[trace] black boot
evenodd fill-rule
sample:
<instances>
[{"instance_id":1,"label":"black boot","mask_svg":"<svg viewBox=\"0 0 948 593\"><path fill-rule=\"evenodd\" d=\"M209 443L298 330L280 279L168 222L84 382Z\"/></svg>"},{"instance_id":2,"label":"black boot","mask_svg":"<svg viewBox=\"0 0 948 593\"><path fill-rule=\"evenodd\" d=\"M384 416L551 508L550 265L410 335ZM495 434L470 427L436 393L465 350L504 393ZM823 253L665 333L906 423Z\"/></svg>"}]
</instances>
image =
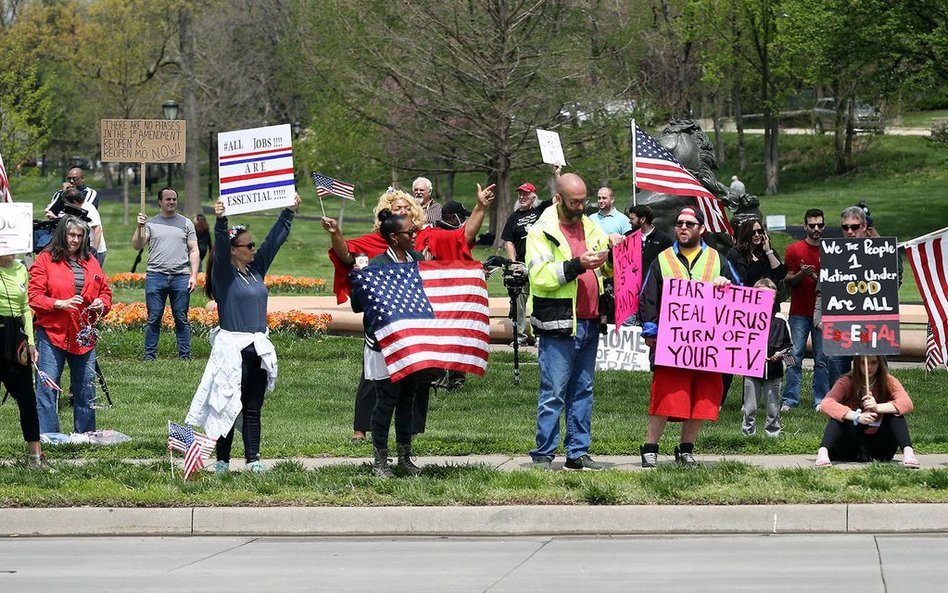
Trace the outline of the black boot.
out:
<instances>
[{"instance_id":1,"label":"black boot","mask_svg":"<svg viewBox=\"0 0 948 593\"><path fill-rule=\"evenodd\" d=\"M411 444L396 443L398 457L397 466L404 469L412 476L417 476L421 474L422 468L414 464L411 458Z\"/></svg>"},{"instance_id":2,"label":"black boot","mask_svg":"<svg viewBox=\"0 0 948 593\"><path fill-rule=\"evenodd\" d=\"M395 477L388 464L388 449L386 448L382 449L374 448L374 460L372 466L372 472L374 476L386 479Z\"/></svg>"}]
</instances>

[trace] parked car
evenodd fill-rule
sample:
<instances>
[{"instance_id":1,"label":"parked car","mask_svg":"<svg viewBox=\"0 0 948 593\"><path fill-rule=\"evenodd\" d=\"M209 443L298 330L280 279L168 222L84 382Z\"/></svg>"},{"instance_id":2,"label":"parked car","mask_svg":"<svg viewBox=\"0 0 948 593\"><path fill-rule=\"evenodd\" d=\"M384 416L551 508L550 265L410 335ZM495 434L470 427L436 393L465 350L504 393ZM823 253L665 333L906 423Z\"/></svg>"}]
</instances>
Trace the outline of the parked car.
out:
<instances>
[{"instance_id":1,"label":"parked car","mask_svg":"<svg viewBox=\"0 0 948 593\"><path fill-rule=\"evenodd\" d=\"M883 114L877 106L857 102L853 110L854 114L853 128L855 133L864 133L883 134L885 130L885 124ZM836 102L834 98L823 98L818 101L814 107L812 116L814 130L819 134L823 134L826 130L834 130L836 114ZM844 118L848 116L848 112L844 112Z\"/></svg>"}]
</instances>

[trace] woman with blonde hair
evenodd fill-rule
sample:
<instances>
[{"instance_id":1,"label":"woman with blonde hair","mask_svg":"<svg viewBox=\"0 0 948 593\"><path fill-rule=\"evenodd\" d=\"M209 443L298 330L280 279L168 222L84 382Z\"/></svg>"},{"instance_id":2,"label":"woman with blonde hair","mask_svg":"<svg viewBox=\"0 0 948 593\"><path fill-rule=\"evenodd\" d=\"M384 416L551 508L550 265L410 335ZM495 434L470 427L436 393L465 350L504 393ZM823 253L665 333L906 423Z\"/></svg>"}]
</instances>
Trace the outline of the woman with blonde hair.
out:
<instances>
[{"instance_id":1,"label":"woman with blonde hair","mask_svg":"<svg viewBox=\"0 0 948 593\"><path fill-rule=\"evenodd\" d=\"M825 430L816 461L816 467L830 466L832 461L891 461L899 447L903 451L902 465L911 468L919 468L919 463L915 456L905 416L913 410L913 402L899 380L889 374L885 356L854 356L852 371L840 377L821 403L819 409L830 418Z\"/></svg>"}]
</instances>

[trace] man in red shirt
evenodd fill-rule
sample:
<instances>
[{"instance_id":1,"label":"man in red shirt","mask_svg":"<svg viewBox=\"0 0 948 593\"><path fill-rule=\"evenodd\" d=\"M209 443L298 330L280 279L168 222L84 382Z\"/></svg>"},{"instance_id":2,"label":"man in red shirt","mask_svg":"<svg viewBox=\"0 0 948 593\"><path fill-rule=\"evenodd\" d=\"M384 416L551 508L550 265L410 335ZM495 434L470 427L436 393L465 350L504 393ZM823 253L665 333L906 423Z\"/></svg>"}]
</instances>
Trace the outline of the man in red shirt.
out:
<instances>
[{"instance_id":1,"label":"man in red shirt","mask_svg":"<svg viewBox=\"0 0 948 593\"><path fill-rule=\"evenodd\" d=\"M822 351L822 335L814 323L814 311L819 270L820 246L825 225L823 212L818 209L810 209L804 214L806 238L791 244L786 248L784 261L787 268L786 284L790 289L791 296L789 318L793 348L794 365L787 367L786 382L782 396L782 412L800 404L802 376L802 361L806 352L807 336L811 338L814 361L814 374L812 384L813 406L818 406L829 389L827 360Z\"/></svg>"}]
</instances>

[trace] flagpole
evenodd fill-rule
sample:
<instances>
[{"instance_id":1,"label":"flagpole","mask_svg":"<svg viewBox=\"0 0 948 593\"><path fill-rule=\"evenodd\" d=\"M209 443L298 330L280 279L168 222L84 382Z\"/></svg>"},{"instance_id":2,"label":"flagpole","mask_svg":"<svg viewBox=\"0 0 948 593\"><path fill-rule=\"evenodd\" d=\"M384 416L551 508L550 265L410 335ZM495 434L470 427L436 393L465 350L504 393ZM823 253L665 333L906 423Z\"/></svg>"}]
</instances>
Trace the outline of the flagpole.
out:
<instances>
[{"instance_id":1,"label":"flagpole","mask_svg":"<svg viewBox=\"0 0 948 593\"><path fill-rule=\"evenodd\" d=\"M325 219L326 216L325 209L324 210L323 200L321 196L318 198L320 204L322 215Z\"/></svg>"},{"instance_id":2,"label":"flagpole","mask_svg":"<svg viewBox=\"0 0 948 593\"><path fill-rule=\"evenodd\" d=\"M948 231L948 227L946 227L941 229L913 239L904 242L898 245L898 247L903 248L914 245L918 243L922 242L928 239L939 235Z\"/></svg>"},{"instance_id":3,"label":"flagpole","mask_svg":"<svg viewBox=\"0 0 948 593\"><path fill-rule=\"evenodd\" d=\"M636 148L635 127L636 127L634 118L630 120L631 132L631 152L632 174L632 178L633 186L632 190L633 206L637 206L637 189L635 179Z\"/></svg>"}]
</instances>

